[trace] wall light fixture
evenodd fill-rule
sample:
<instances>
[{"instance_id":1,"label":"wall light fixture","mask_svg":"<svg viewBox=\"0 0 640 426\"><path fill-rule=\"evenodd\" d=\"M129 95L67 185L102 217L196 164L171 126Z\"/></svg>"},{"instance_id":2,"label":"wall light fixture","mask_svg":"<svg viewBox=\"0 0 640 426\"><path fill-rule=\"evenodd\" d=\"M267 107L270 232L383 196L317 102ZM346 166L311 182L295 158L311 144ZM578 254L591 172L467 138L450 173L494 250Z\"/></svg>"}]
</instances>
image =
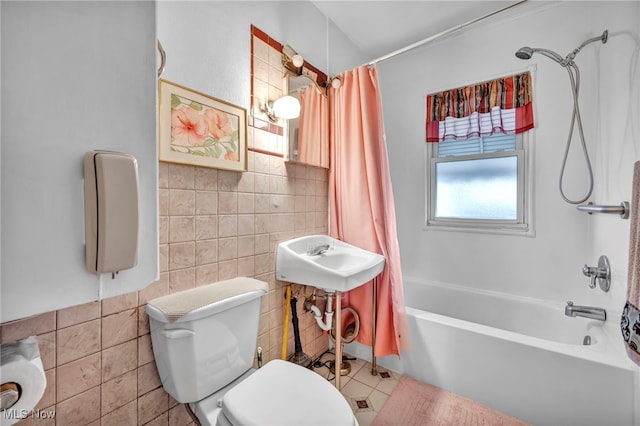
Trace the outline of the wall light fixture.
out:
<instances>
[{"instance_id":1,"label":"wall light fixture","mask_svg":"<svg viewBox=\"0 0 640 426\"><path fill-rule=\"evenodd\" d=\"M292 96L287 95L279 98L274 101L267 101L264 106L264 111L271 122L277 122L278 118L285 119L293 119L299 117L301 108L299 100Z\"/></svg>"},{"instance_id":2,"label":"wall light fixture","mask_svg":"<svg viewBox=\"0 0 640 426\"><path fill-rule=\"evenodd\" d=\"M292 73L298 75L300 75L302 71L302 67L304 64L304 60L303 56L297 53L291 46L287 45L282 47L282 63L283 67Z\"/></svg>"}]
</instances>

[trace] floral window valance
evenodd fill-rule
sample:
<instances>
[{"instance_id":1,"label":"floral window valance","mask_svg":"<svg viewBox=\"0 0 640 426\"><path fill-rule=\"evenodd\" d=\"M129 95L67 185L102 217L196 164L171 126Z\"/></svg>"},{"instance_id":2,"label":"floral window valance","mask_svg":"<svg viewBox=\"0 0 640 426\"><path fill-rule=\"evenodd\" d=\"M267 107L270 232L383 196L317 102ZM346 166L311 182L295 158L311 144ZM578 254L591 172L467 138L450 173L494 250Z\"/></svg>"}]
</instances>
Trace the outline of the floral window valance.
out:
<instances>
[{"instance_id":1,"label":"floral window valance","mask_svg":"<svg viewBox=\"0 0 640 426\"><path fill-rule=\"evenodd\" d=\"M534 128L531 80L531 76L529 72L524 73L432 94L427 96L426 123L426 142L439 142L448 139L467 139L473 136L488 136L497 132L514 135Z\"/></svg>"}]
</instances>

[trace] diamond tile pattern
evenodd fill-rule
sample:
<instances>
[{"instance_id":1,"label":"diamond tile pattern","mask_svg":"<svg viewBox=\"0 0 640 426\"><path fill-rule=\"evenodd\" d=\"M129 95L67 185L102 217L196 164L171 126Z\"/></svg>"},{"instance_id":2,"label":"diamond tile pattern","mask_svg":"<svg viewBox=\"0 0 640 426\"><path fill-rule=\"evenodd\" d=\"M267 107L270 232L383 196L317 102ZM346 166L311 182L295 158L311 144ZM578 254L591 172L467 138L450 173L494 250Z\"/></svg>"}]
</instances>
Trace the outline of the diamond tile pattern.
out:
<instances>
[{"instance_id":1,"label":"diamond tile pattern","mask_svg":"<svg viewBox=\"0 0 640 426\"><path fill-rule=\"evenodd\" d=\"M371 363L360 359L351 360L350 354L344 354L349 360L351 367L350 373L342 378L342 387L341 392L351 406L360 426L367 426L371 424L402 376L397 373L378 366L376 375L371 374ZM335 383L334 374L328 367L329 362L333 360L333 355L325 354L321 359L322 366L314 368L315 372Z\"/></svg>"}]
</instances>

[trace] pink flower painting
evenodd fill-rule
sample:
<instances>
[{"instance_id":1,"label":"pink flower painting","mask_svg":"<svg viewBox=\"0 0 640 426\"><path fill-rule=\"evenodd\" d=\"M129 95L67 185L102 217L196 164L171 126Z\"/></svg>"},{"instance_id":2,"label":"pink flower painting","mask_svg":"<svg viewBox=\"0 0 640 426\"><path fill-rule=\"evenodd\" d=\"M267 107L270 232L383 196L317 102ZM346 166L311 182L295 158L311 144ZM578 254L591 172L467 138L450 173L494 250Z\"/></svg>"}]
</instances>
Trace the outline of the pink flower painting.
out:
<instances>
[{"instance_id":1,"label":"pink flower painting","mask_svg":"<svg viewBox=\"0 0 640 426\"><path fill-rule=\"evenodd\" d=\"M159 127L158 159L162 161L243 172L247 170L248 147L247 142L247 113L246 109L160 78L159 83Z\"/></svg>"},{"instance_id":2,"label":"pink flower painting","mask_svg":"<svg viewBox=\"0 0 640 426\"><path fill-rule=\"evenodd\" d=\"M171 147L172 151L233 161L240 161L238 150L238 117L215 108L204 105L198 102L175 95L171 96Z\"/></svg>"}]
</instances>

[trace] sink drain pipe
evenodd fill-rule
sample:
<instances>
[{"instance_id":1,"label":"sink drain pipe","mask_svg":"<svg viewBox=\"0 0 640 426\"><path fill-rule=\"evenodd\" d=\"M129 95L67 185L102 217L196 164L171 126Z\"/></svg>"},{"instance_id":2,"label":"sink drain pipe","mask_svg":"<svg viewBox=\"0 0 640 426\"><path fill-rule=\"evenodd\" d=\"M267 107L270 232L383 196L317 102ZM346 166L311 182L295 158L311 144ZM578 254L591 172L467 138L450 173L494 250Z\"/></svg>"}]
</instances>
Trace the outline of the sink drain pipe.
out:
<instances>
[{"instance_id":1,"label":"sink drain pipe","mask_svg":"<svg viewBox=\"0 0 640 426\"><path fill-rule=\"evenodd\" d=\"M309 308L314 314L314 316L318 325L322 330L327 331L331 330L332 326L333 316L333 299L332 294L325 294L326 302L326 309L325 313L326 323L322 319L322 315L320 309L315 305L310 305Z\"/></svg>"}]
</instances>

